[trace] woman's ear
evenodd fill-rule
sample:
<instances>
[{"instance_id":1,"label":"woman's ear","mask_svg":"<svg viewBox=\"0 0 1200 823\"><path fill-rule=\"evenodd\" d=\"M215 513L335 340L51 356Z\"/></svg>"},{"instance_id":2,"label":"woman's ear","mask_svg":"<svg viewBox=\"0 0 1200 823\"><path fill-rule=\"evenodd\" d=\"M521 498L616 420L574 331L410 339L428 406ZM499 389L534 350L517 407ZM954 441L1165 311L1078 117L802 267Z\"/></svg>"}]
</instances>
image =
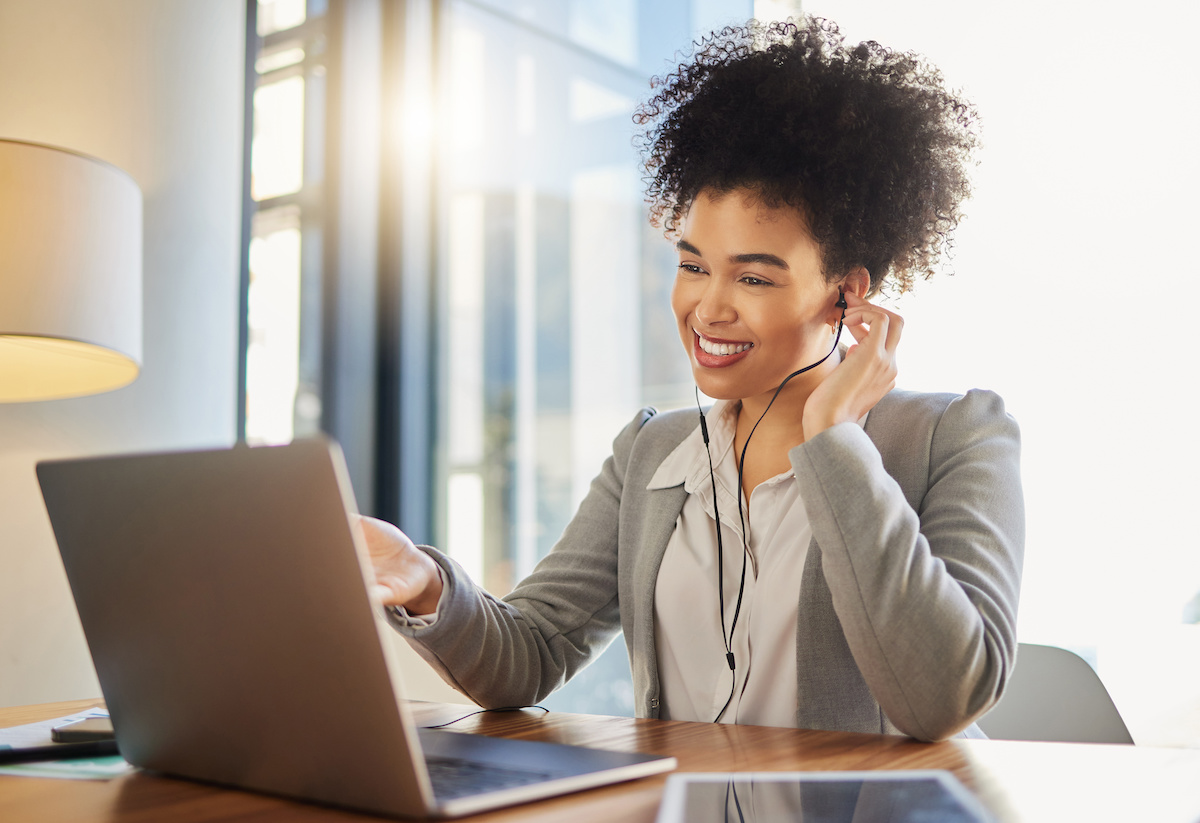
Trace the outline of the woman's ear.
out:
<instances>
[{"instance_id":1,"label":"woman's ear","mask_svg":"<svg viewBox=\"0 0 1200 823\"><path fill-rule=\"evenodd\" d=\"M859 266L849 272L841 282L840 287L845 291L852 293L861 298L865 298L870 288L871 282L869 273L866 268Z\"/></svg>"}]
</instances>

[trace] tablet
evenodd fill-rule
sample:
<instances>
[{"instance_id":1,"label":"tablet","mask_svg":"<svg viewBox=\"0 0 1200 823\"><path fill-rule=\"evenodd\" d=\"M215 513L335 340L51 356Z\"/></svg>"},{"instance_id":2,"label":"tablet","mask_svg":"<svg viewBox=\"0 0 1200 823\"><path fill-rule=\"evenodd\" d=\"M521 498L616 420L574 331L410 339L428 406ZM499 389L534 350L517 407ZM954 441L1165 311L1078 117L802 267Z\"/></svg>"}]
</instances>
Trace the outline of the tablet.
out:
<instances>
[{"instance_id":1,"label":"tablet","mask_svg":"<svg viewBox=\"0 0 1200 823\"><path fill-rule=\"evenodd\" d=\"M949 772L932 770L906 771L808 772L677 773L669 776L656 823L792 823L801 819L807 823L974 823L991 823L995 819Z\"/></svg>"}]
</instances>

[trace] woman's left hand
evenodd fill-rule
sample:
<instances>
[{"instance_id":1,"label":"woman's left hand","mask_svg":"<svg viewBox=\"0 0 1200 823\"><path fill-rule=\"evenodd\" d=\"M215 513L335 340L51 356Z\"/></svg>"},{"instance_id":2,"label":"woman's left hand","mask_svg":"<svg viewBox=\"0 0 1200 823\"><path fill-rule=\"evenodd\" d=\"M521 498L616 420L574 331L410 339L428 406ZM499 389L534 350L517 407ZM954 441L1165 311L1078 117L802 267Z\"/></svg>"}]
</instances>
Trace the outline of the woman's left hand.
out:
<instances>
[{"instance_id":1,"label":"woman's left hand","mask_svg":"<svg viewBox=\"0 0 1200 823\"><path fill-rule=\"evenodd\" d=\"M843 325L855 338L856 343L850 347L844 359L816 388L806 402L803 417L804 436L807 440L838 423L858 420L895 386L897 372L896 353L904 323L900 316L870 303L847 290L845 297L847 304Z\"/></svg>"}]
</instances>

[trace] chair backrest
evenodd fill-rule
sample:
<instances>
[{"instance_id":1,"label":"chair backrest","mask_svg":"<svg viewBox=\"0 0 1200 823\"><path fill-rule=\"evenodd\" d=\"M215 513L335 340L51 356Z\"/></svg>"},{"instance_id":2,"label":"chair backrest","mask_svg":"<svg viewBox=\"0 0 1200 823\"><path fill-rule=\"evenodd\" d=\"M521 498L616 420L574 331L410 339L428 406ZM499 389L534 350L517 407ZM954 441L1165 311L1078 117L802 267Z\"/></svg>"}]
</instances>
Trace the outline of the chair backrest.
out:
<instances>
[{"instance_id":1,"label":"chair backrest","mask_svg":"<svg viewBox=\"0 0 1200 823\"><path fill-rule=\"evenodd\" d=\"M1018 649L1016 664L1003 695L995 707L977 721L984 733L995 739L1132 744L1133 740L1115 705L1097 674L1085 660L1070 651L1055 647L1021 643Z\"/></svg>"}]
</instances>

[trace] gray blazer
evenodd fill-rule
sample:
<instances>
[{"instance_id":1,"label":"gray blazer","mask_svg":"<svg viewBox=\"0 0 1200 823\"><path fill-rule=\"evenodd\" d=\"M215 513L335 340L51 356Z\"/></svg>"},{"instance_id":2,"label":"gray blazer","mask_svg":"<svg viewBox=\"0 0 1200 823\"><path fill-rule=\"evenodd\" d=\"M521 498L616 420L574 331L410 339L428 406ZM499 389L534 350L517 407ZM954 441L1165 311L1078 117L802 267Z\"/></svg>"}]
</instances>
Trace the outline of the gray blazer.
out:
<instances>
[{"instance_id":1,"label":"gray blazer","mask_svg":"<svg viewBox=\"0 0 1200 823\"><path fill-rule=\"evenodd\" d=\"M850 422L834 426L788 453L813 529L798 599L798 727L907 735L930 741L960 733L997 701L1013 665L1024 530L1017 427L996 394L975 390L964 396L892 391L872 409L864 429ZM615 439L613 451L556 547L512 593L500 601L478 587L454 563L434 549L426 549L443 568L447 585L436 622L418 628L392 615L392 623L451 685L485 707L532 705L563 684L609 644L620 627L628 645L638 716L657 717L660 698L654 627L654 594L660 563L686 497L683 487L646 490L661 461L699 424L695 410L658 414L646 408Z\"/></svg>"}]
</instances>

